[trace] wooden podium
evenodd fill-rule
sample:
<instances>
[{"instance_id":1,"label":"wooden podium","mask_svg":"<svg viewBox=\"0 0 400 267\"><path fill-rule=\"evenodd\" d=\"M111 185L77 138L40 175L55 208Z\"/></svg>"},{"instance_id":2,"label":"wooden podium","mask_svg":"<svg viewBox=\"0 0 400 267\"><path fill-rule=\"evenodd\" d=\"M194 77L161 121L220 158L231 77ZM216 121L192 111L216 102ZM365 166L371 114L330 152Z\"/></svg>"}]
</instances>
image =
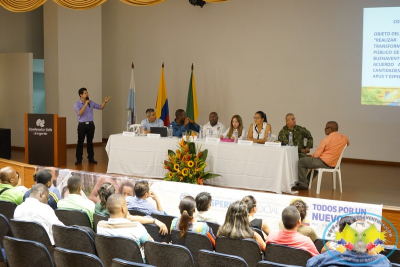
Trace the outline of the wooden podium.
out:
<instances>
[{"instance_id":1,"label":"wooden podium","mask_svg":"<svg viewBox=\"0 0 400 267\"><path fill-rule=\"evenodd\" d=\"M66 164L67 153L66 152L66 117L60 117L56 114L31 114L25 113L25 163L29 164L47 166L60 166Z\"/></svg>"}]
</instances>

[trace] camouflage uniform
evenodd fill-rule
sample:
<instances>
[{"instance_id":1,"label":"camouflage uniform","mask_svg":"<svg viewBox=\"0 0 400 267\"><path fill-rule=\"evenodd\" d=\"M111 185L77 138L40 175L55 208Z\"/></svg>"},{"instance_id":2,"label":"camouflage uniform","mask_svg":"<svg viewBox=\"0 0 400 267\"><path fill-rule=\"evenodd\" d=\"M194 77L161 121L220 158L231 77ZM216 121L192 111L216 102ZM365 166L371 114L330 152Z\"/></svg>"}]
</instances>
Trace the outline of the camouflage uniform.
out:
<instances>
[{"instance_id":1,"label":"camouflage uniform","mask_svg":"<svg viewBox=\"0 0 400 267\"><path fill-rule=\"evenodd\" d=\"M289 128L285 125L279 133L278 140L287 144L289 143L289 133L293 131L293 144L298 147L299 158L306 157L306 153L301 153L301 148L302 150L304 145L303 142L304 138L307 138L307 143L306 148L310 148L309 149L313 148L313 138L310 132L304 127L297 125L296 124L293 130L289 130Z\"/></svg>"}]
</instances>

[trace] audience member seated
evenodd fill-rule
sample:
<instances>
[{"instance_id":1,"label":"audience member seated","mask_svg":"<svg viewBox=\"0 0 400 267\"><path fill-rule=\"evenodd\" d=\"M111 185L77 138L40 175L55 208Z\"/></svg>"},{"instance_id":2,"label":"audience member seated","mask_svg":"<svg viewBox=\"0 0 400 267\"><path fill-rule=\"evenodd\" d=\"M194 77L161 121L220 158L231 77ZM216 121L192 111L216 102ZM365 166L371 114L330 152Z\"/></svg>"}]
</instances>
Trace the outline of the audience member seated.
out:
<instances>
[{"instance_id":1,"label":"audience member seated","mask_svg":"<svg viewBox=\"0 0 400 267\"><path fill-rule=\"evenodd\" d=\"M175 113L176 119L169 124L173 126L173 136L181 137L183 133L191 131L194 131L199 132L200 126L197 124L192 120L186 116L186 112L182 109L178 109Z\"/></svg>"},{"instance_id":2,"label":"audience member seated","mask_svg":"<svg viewBox=\"0 0 400 267\"><path fill-rule=\"evenodd\" d=\"M234 115L231 120L231 123L229 128L221 135L220 134L220 138L233 139L234 139L234 134L233 136L234 130L237 130L238 132L238 139L246 139L245 133L243 125L242 118L238 115Z\"/></svg>"},{"instance_id":3,"label":"audience member seated","mask_svg":"<svg viewBox=\"0 0 400 267\"><path fill-rule=\"evenodd\" d=\"M141 127L144 127L145 130L144 133L150 133L150 128L153 127L163 127L164 125L164 124L163 120L157 118L156 115L155 110L152 108L150 108L146 110L146 116L147 118L141 121Z\"/></svg>"},{"instance_id":4,"label":"audience member seated","mask_svg":"<svg viewBox=\"0 0 400 267\"><path fill-rule=\"evenodd\" d=\"M111 217L106 221L100 221L97 226L97 233L109 236L120 236L134 239L138 244L141 249L143 259L144 257L144 248L143 246L146 241L152 241L153 239L148 233L145 227L139 222L133 222L127 219L128 211L127 204L125 198L120 194L112 194L107 200L106 208Z\"/></svg>"},{"instance_id":5,"label":"audience member seated","mask_svg":"<svg viewBox=\"0 0 400 267\"><path fill-rule=\"evenodd\" d=\"M49 193L49 201L46 203L53 209L57 209L57 204L59 200L58 196L57 195L53 189L57 190L59 196L59 194L58 190L56 187L52 186L52 175L49 169L43 169L33 175L33 178L36 183L45 185L48 189ZM30 195L31 190L28 190L25 194L23 198L24 202Z\"/></svg>"},{"instance_id":6,"label":"audience member seated","mask_svg":"<svg viewBox=\"0 0 400 267\"><path fill-rule=\"evenodd\" d=\"M313 228L309 226L309 224L304 221L307 215L307 211L308 207L306 203L303 201L299 199L293 201L290 205L296 207L300 214L301 221L301 225L298 227L297 231L305 236L309 236L313 243L318 237ZM284 227L282 221L281 221L279 227L280 225L280 229L284 229Z\"/></svg>"},{"instance_id":7,"label":"audience member seated","mask_svg":"<svg viewBox=\"0 0 400 267\"><path fill-rule=\"evenodd\" d=\"M266 221L262 219L257 219L253 216L257 211L257 204L256 199L252 196L251 195L244 197L242 200L247 206L249 217L250 226L262 230L264 234L268 236L270 232L270 229Z\"/></svg>"},{"instance_id":8,"label":"audience member seated","mask_svg":"<svg viewBox=\"0 0 400 267\"><path fill-rule=\"evenodd\" d=\"M254 116L253 119L254 119L254 123L250 125L249 131L247 136L247 140L253 141L254 143L258 143L262 144L266 142L267 140L268 135L271 131L271 125L267 122L267 118L266 114L262 111L257 111Z\"/></svg>"},{"instance_id":9,"label":"audience member seated","mask_svg":"<svg viewBox=\"0 0 400 267\"><path fill-rule=\"evenodd\" d=\"M194 198L190 196L186 196L180 201L179 208L182 217L173 219L171 226L171 230L180 230L180 237L184 239L184 237L188 231L195 232L205 235L209 238L214 248L215 246L215 237L213 233L211 228L204 222L197 222L193 215L195 211L196 205Z\"/></svg>"},{"instance_id":10,"label":"audience member seated","mask_svg":"<svg viewBox=\"0 0 400 267\"><path fill-rule=\"evenodd\" d=\"M108 197L115 193L115 188L111 183L105 182L99 187L98 192L98 196L100 200L100 201L95 204L95 211L96 213L104 215L108 217L110 216L106 208L106 205Z\"/></svg>"},{"instance_id":11,"label":"audience member seated","mask_svg":"<svg viewBox=\"0 0 400 267\"><path fill-rule=\"evenodd\" d=\"M337 122L333 121L329 121L326 125L325 130L326 137L322 140L319 146L313 154L312 157L304 157L299 160L298 167L298 179L299 183L291 189L298 190L308 190L309 182L312 182L310 177L311 171L307 177L307 171L314 168L314 177L319 173L315 169L322 168L334 168L336 165L345 146L349 146L350 144L348 137L338 132L338 126Z\"/></svg>"},{"instance_id":12,"label":"audience member seated","mask_svg":"<svg viewBox=\"0 0 400 267\"><path fill-rule=\"evenodd\" d=\"M90 200L83 198L80 193L82 188L82 182L80 177L76 176L72 176L68 179L67 188L68 186L69 195L65 198L58 202L58 209L75 210L79 210L83 211L88 214L90 220L93 225L93 214L95 210L95 204Z\"/></svg>"},{"instance_id":13,"label":"audience member seated","mask_svg":"<svg viewBox=\"0 0 400 267\"><path fill-rule=\"evenodd\" d=\"M5 167L0 170L0 178L1 182L0 187L0 200L7 201L14 203L19 206L23 201L23 193L19 190L15 188L18 184L20 178L18 173L13 168L9 167Z\"/></svg>"},{"instance_id":14,"label":"audience member seated","mask_svg":"<svg viewBox=\"0 0 400 267\"><path fill-rule=\"evenodd\" d=\"M131 196L135 196L134 189L134 185L129 181L125 181L121 184L120 189L121 187L121 193L124 197Z\"/></svg>"},{"instance_id":15,"label":"audience member seated","mask_svg":"<svg viewBox=\"0 0 400 267\"><path fill-rule=\"evenodd\" d=\"M109 197L116 192L115 186L111 184L107 182L106 181L99 189L98 195L101 200L97 203L96 204L95 208L95 212L98 213L102 214L108 217L110 217L110 215L107 210L106 208L106 204ZM168 233L168 229L164 223L158 220L151 217L146 217L134 215L130 215L128 212L127 218L128 220L133 221L137 221L141 223L142 224L153 224L157 225L160 229L160 234L164 235Z\"/></svg>"},{"instance_id":16,"label":"audience member seated","mask_svg":"<svg viewBox=\"0 0 400 267\"><path fill-rule=\"evenodd\" d=\"M338 232L341 233L347 224L349 226L355 222L356 222L356 218L352 216L346 216L341 218L340 217L339 223L338 221L339 227ZM329 250L336 250L338 246L339 246L337 242L333 241L330 241L326 243L326 247L327 246ZM320 252L323 253L327 251L325 247L325 245Z\"/></svg>"},{"instance_id":17,"label":"audience member seated","mask_svg":"<svg viewBox=\"0 0 400 267\"><path fill-rule=\"evenodd\" d=\"M223 133L225 132L225 126L217 120L219 119L217 112L211 112L209 115L209 122L206 123L203 127L203 131L206 137L210 137L210 130L215 137L219 136Z\"/></svg>"},{"instance_id":18,"label":"audience member seated","mask_svg":"<svg viewBox=\"0 0 400 267\"><path fill-rule=\"evenodd\" d=\"M120 193L120 187L116 179L111 177L107 175L106 175L98 178L94 187L91 192L91 194L89 197L89 199L96 203L100 201L98 194L98 190L103 183L107 182L114 185L115 191L115 193Z\"/></svg>"},{"instance_id":19,"label":"audience member seated","mask_svg":"<svg viewBox=\"0 0 400 267\"><path fill-rule=\"evenodd\" d=\"M38 183L31 188L29 197L20 205L15 209L14 216L15 219L19 220L36 222L42 225L48 234L51 242L54 245L53 233L52 229L52 225L64 225L57 217L53 209L48 205L48 201L50 198L48 188L45 184Z\"/></svg>"},{"instance_id":20,"label":"audience member seated","mask_svg":"<svg viewBox=\"0 0 400 267\"><path fill-rule=\"evenodd\" d=\"M289 137L290 131L293 135L293 144L298 147L298 152L299 158L306 157L310 150L313 146L313 138L310 132L304 127L300 126L296 124L296 119L293 113L288 113L285 118L286 120L286 124L279 133L278 140L285 144L289 145ZM305 138L307 141L305 144Z\"/></svg>"},{"instance_id":21,"label":"audience member seated","mask_svg":"<svg viewBox=\"0 0 400 267\"><path fill-rule=\"evenodd\" d=\"M135 194L134 198L130 196L126 197L128 208L128 209L132 209L137 210L143 212L147 215L151 215L152 213L157 214L166 214L163 210L160 202L157 196L154 192L150 191L150 188L148 183L146 180L137 181L134 188ZM156 203L157 207L155 207L149 202L147 200L150 196Z\"/></svg>"},{"instance_id":22,"label":"audience member seated","mask_svg":"<svg viewBox=\"0 0 400 267\"><path fill-rule=\"evenodd\" d=\"M301 224L301 219L299 211L293 206L288 206L283 210L282 215L282 220L284 227L284 229L277 231L271 231L266 241L268 250L268 243L273 243L287 246L305 250L310 253L312 257L318 255L319 253L310 238L303 235L297 231L298 228Z\"/></svg>"},{"instance_id":23,"label":"audience member seated","mask_svg":"<svg viewBox=\"0 0 400 267\"><path fill-rule=\"evenodd\" d=\"M197 212L194 213L194 218L198 221L207 221L211 222L218 223L216 219L213 217L211 212L209 211L211 207L212 197L210 193L206 192L201 192L196 196L195 200L196 204Z\"/></svg>"},{"instance_id":24,"label":"audience member seated","mask_svg":"<svg viewBox=\"0 0 400 267\"><path fill-rule=\"evenodd\" d=\"M231 238L244 239L248 238L253 239L257 242L260 247L261 251L265 251L266 245L261 236L252 229L251 230L250 224L248 218L248 209L246 204L241 201L236 201L231 203L227 211L224 224L220 227L217 236L221 236Z\"/></svg>"},{"instance_id":25,"label":"audience member seated","mask_svg":"<svg viewBox=\"0 0 400 267\"><path fill-rule=\"evenodd\" d=\"M372 266L376 267L391 266L391 264L385 256L380 254L376 255L369 255L368 253L367 244L362 241L361 234L369 228L370 224L364 221L357 221L349 226L359 233L358 241L354 245L351 251L347 248L342 252L337 250L333 250L322 254L312 258L307 261L307 266L312 267L335 266Z\"/></svg>"}]
</instances>

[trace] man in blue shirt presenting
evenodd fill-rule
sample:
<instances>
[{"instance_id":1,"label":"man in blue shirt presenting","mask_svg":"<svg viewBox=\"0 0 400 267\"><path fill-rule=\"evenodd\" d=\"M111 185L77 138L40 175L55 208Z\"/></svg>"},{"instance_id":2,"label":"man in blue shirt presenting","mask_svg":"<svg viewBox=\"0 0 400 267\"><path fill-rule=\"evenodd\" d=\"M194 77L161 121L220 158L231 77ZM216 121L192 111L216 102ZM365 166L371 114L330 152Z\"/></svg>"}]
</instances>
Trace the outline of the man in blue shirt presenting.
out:
<instances>
[{"instance_id":1,"label":"man in blue shirt presenting","mask_svg":"<svg viewBox=\"0 0 400 267\"><path fill-rule=\"evenodd\" d=\"M90 100L89 99L88 92L86 88L81 88L78 92L80 99L75 103L74 107L77 114L78 120L78 126L77 130L78 134L78 143L76 149L76 160L75 165L78 165L82 163L83 149L83 145L86 135L87 143L87 150L89 163L97 164L94 158L93 143L92 143L94 135L95 130L95 126L93 120L93 108L97 109L102 110L111 97L106 97L102 104L100 105Z\"/></svg>"},{"instance_id":2,"label":"man in blue shirt presenting","mask_svg":"<svg viewBox=\"0 0 400 267\"><path fill-rule=\"evenodd\" d=\"M173 135L179 137L181 137L183 132L184 133L192 130L193 131L199 132L200 128L201 127L192 120L186 116L186 112L182 109L178 109L175 113L176 118L175 119L170 125L172 125L173 129Z\"/></svg>"}]
</instances>

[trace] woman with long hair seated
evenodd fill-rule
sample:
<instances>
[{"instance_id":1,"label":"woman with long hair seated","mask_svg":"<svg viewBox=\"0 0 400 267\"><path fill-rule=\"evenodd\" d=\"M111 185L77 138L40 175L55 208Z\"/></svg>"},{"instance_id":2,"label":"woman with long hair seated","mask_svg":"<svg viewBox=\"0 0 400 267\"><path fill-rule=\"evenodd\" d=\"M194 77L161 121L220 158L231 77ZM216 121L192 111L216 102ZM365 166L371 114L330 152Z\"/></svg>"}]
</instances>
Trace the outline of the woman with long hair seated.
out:
<instances>
[{"instance_id":1,"label":"woman with long hair seated","mask_svg":"<svg viewBox=\"0 0 400 267\"><path fill-rule=\"evenodd\" d=\"M173 219L171 226L171 230L180 230L180 237L183 239L188 231L196 232L207 236L210 240L214 248L215 246L215 237L213 233L211 228L204 222L197 222L193 216L196 208L196 203L194 198L190 196L186 196L180 201L179 208L182 217Z\"/></svg>"},{"instance_id":2,"label":"woman with long hair seated","mask_svg":"<svg viewBox=\"0 0 400 267\"><path fill-rule=\"evenodd\" d=\"M247 136L247 140L253 141L255 143L265 143L267 140L268 135L271 131L271 125L267 122L267 118L266 114L262 111L257 111L254 116L253 119L254 119L254 123L250 125L249 131Z\"/></svg>"},{"instance_id":3,"label":"woman with long hair seated","mask_svg":"<svg viewBox=\"0 0 400 267\"><path fill-rule=\"evenodd\" d=\"M270 232L270 229L266 221L262 219L256 219L254 216L257 210L257 204L256 200L253 196L249 195L250 196L245 196L242 200L247 206L249 217L250 226L258 229L262 230L265 235L268 236Z\"/></svg>"},{"instance_id":4,"label":"woman with long hair seated","mask_svg":"<svg viewBox=\"0 0 400 267\"><path fill-rule=\"evenodd\" d=\"M236 129L238 132L238 139L245 139L245 133L243 125L242 118L238 115L234 115L231 120L231 122L230 126L219 138L234 139L234 135L233 134Z\"/></svg>"},{"instance_id":5,"label":"woman with long hair seated","mask_svg":"<svg viewBox=\"0 0 400 267\"><path fill-rule=\"evenodd\" d=\"M115 189L114 185L108 182L105 182L99 187L98 192L98 196L100 200L100 201L95 204L95 211L96 213L104 215L108 217L110 216L106 208L106 206L107 200L110 195L114 194L116 190Z\"/></svg>"},{"instance_id":6,"label":"woman with long hair seated","mask_svg":"<svg viewBox=\"0 0 400 267\"><path fill-rule=\"evenodd\" d=\"M258 244L261 250L261 251L265 251L266 245L261 236L251 229L250 224L248 218L248 214L247 205L241 201L235 201L230 205L226 214L225 222L219 229L217 236L221 236L230 238L245 239L249 238L250 239L254 239Z\"/></svg>"}]
</instances>

